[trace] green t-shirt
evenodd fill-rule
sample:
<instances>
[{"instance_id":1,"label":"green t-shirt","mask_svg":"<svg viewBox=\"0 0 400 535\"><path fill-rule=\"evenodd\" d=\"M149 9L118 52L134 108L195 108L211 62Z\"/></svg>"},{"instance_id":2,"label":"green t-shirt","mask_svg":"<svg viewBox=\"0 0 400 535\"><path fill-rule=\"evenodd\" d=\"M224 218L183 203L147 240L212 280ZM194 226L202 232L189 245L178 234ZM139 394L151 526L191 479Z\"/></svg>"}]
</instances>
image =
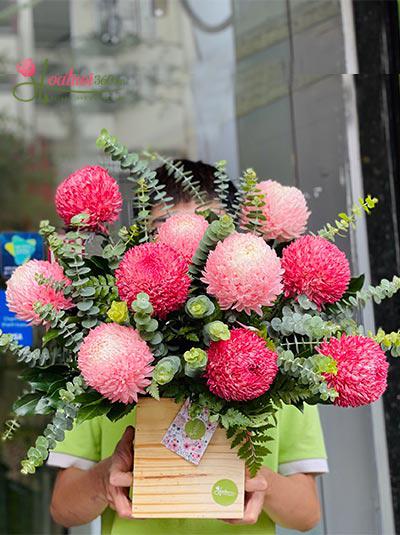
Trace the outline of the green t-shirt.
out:
<instances>
[{"instance_id":1,"label":"green t-shirt","mask_svg":"<svg viewBox=\"0 0 400 535\"><path fill-rule=\"evenodd\" d=\"M267 444L272 451L265 459L266 466L285 475L297 473L327 473L326 455L318 411L315 406L306 406L304 413L288 405L278 412L278 426L271 432L275 439ZM186 535L271 535L275 533L275 525L264 512L255 525L231 525L218 520L188 519L168 519L132 520L119 518L113 510L107 509L102 516L102 533L108 535ZM106 417L98 417L83 423L67 433L64 441L51 453L48 461L49 465L61 467L74 466L88 468L92 462L97 462L111 455L127 426L134 424L134 411L115 423L110 422Z\"/></svg>"}]
</instances>

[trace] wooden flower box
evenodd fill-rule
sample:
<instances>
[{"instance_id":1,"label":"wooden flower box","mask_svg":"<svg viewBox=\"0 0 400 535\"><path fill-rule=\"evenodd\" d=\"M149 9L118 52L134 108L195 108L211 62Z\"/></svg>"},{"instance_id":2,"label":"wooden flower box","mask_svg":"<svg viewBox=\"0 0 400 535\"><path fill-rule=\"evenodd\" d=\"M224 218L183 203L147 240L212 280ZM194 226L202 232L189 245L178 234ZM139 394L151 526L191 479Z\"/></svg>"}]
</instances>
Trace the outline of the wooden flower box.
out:
<instances>
[{"instance_id":1,"label":"wooden flower box","mask_svg":"<svg viewBox=\"0 0 400 535\"><path fill-rule=\"evenodd\" d=\"M134 452L134 464L132 498L133 510L131 515L135 518L242 518L244 506L244 481L245 473L244 462L238 458L235 450L231 448L223 429L217 428L199 464L195 465L166 448L161 442L164 435L182 406L169 399L155 400L151 398L141 398L137 406Z\"/></svg>"}]
</instances>

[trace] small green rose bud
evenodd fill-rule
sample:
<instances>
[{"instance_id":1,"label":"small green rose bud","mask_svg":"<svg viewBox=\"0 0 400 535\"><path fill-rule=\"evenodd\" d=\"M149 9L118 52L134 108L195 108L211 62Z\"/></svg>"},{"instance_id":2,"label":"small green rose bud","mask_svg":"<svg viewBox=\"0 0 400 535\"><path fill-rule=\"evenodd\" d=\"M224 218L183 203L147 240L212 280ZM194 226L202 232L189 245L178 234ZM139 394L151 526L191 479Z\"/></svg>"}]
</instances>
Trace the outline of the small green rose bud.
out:
<instances>
[{"instance_id":1,"label":"small green rose bud","mask_svg":"<svg viewBox=\"0 0 400 535\"><path fill-rule=\"evenodd\" d=\"M171 381L174 377L176 373L180 370L181 364L180 358L176 356L168 356L159 360L155 367L153 371L153 380L157 382L158 384L163 385Z\"/></svg>"},{"instance_id":2,"label":"small green rose bud","mask_svg":"<svg viewBox=\"0 0 400 535\"><path fill-rule=\"evenodd\" d=\"M210 315L215 311L215 307L212 301L205 295L201 295L196 297L193 297L187 301L185 308L187 314L196 319L199 319Z\"/></svg>"},{"instance_id":3,"label":"small green rose bud","mask_svg":"<svg viewBox=\"0 0 400 535\"><path fill-rule=\"evenodd\" d=\"M185 352L183 356L185 361L190 367L195 368L201 368L205 366L207 362L207 353L200 348L194 348L194 347L189 350Z\"/></svg>"},{"instance_id":4,"label":"small green rose bud","mask_svg":"<svg viewBox=\"0 0 400 535\"><path fill-rule=\"evenodd\" d=\"M208 323L204 328L205 333L208 338L213 341L226 340L230 340L230 333L229 328L226 324L218 320Z\"/></svg>"},{"instance_id":5,"label":"small green rose bud","mask_svg":"<svg viewBox=\"0 0 400 535\"><path fill-rule=\"evenodd\" d=\"M110 320L116 323L121 324L126 323L129 317L128 312L128 307L126 301L113 301L110 308L107 312L107 315Z\"/></svg>"}]
</instances>

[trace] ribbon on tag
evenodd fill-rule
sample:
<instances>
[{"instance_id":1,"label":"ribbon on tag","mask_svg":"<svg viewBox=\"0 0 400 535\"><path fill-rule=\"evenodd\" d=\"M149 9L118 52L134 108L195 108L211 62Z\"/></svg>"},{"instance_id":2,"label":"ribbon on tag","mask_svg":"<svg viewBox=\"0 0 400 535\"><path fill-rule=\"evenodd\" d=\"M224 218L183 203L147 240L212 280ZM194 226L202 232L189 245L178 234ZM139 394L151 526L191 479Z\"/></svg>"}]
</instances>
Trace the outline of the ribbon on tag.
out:
<instances>
[{"instance_id":1,"label":"ribbon on tag","mask_svg":"<svg viewBox=\"0 0 400 535\"><path fill-rule=\"evenodd\" d=\"M161 442L167 448L195 465L199 464L212 437L218 425L209 421L209 411L205 408L196 418L191 418L189 414L190 400L187 399L165 434Z\"/></svg>"}]
</instances>

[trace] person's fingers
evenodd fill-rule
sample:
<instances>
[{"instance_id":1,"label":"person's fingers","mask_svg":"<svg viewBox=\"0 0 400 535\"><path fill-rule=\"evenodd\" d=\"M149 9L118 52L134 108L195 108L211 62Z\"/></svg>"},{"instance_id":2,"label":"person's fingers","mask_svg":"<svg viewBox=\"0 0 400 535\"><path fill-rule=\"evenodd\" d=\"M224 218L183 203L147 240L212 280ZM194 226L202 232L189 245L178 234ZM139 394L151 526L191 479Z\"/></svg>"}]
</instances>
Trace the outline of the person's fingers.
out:
<instances>
[{"instance_id":1,"label":"person's fingers","mask_svg":"<svg viewBox=\"0 0 400 535\"><path fill-rule=\"evenodd\" d=\"M123 489L119 487L111 487L110 492L112 500L111 500L113 504L118 515L122 518L132 518L132 506L131 502L128 497L125 493Z\"/></svg>"},{"instance_id":2,"label":"person's fingers","mask_svg":"<svg viewBox=\"0 0 400 535\"><path fill-rule=\"evenodd\" d=\"M255 478L250 478L246 477L245 486L245 491L248 492L252 492L263 491L267 490L268 484L264 476L263 476L259 474L254 477Z\"/></svg>"},{"instance_id":3,"label":"person's fingers","mask_svg":"<svg viewBox=\"0 0 400 535\"><path fill-rule=\"evenodd\" d=\"M119 470L111 464L109 481L112 486L121 487L129 487L132 485L133 475L131 471L125 472Z\"/></svg>"},{"instance_id":4,"label":"person's fingers","mask_svg":"<svg viewBox=\"0 0 400 535\"><path fill-rule=\"evenodd\" d=\"M117 445L112 458L110 469L110 484L117 486L130 486L132 481L133 459L133 446L132 446L134 435L134 430L130 425L126 430L123 436Z\"/></svg>"},{"instance_id":5,"label":"person's fingers","mask_svg":"<svg viewBox=\"0 0 400 535\"><path fill-rule=\"evenodd\" d=\"M117 445L115 450L116 452L125 451L128 447L131 451L132 447L132 443L134 439L134 429L132 426L128 426L125 430L124 434L123 435Z\"/></svg>"},{"instance_id":6,"label":"person's fingers","mask_svg":"<svg viewBox=\"0 0 400 535\"><path fill-rule=\"evenodd\" d=\"M254 492L250 494L249 493L247 502L245 506L244 515L242 519L229 519L224 521L228 523L234 525L238 525L242 524L251 525L256 523L263 509L264 499L264 492Z\"/></svg>"},{"instance_id":7,"label":"person's fingers","mask_svg":"<svg viewBox=\"0 0 400 535\"><path fill-rule=\"evenodd\" d=\"M249 524L255 524L258 520L259 516L262 511L265 497L264 492L253 492L250 496L245 507L244 515L243 519L244 523Z\"/></svg>"}]
</instances>

